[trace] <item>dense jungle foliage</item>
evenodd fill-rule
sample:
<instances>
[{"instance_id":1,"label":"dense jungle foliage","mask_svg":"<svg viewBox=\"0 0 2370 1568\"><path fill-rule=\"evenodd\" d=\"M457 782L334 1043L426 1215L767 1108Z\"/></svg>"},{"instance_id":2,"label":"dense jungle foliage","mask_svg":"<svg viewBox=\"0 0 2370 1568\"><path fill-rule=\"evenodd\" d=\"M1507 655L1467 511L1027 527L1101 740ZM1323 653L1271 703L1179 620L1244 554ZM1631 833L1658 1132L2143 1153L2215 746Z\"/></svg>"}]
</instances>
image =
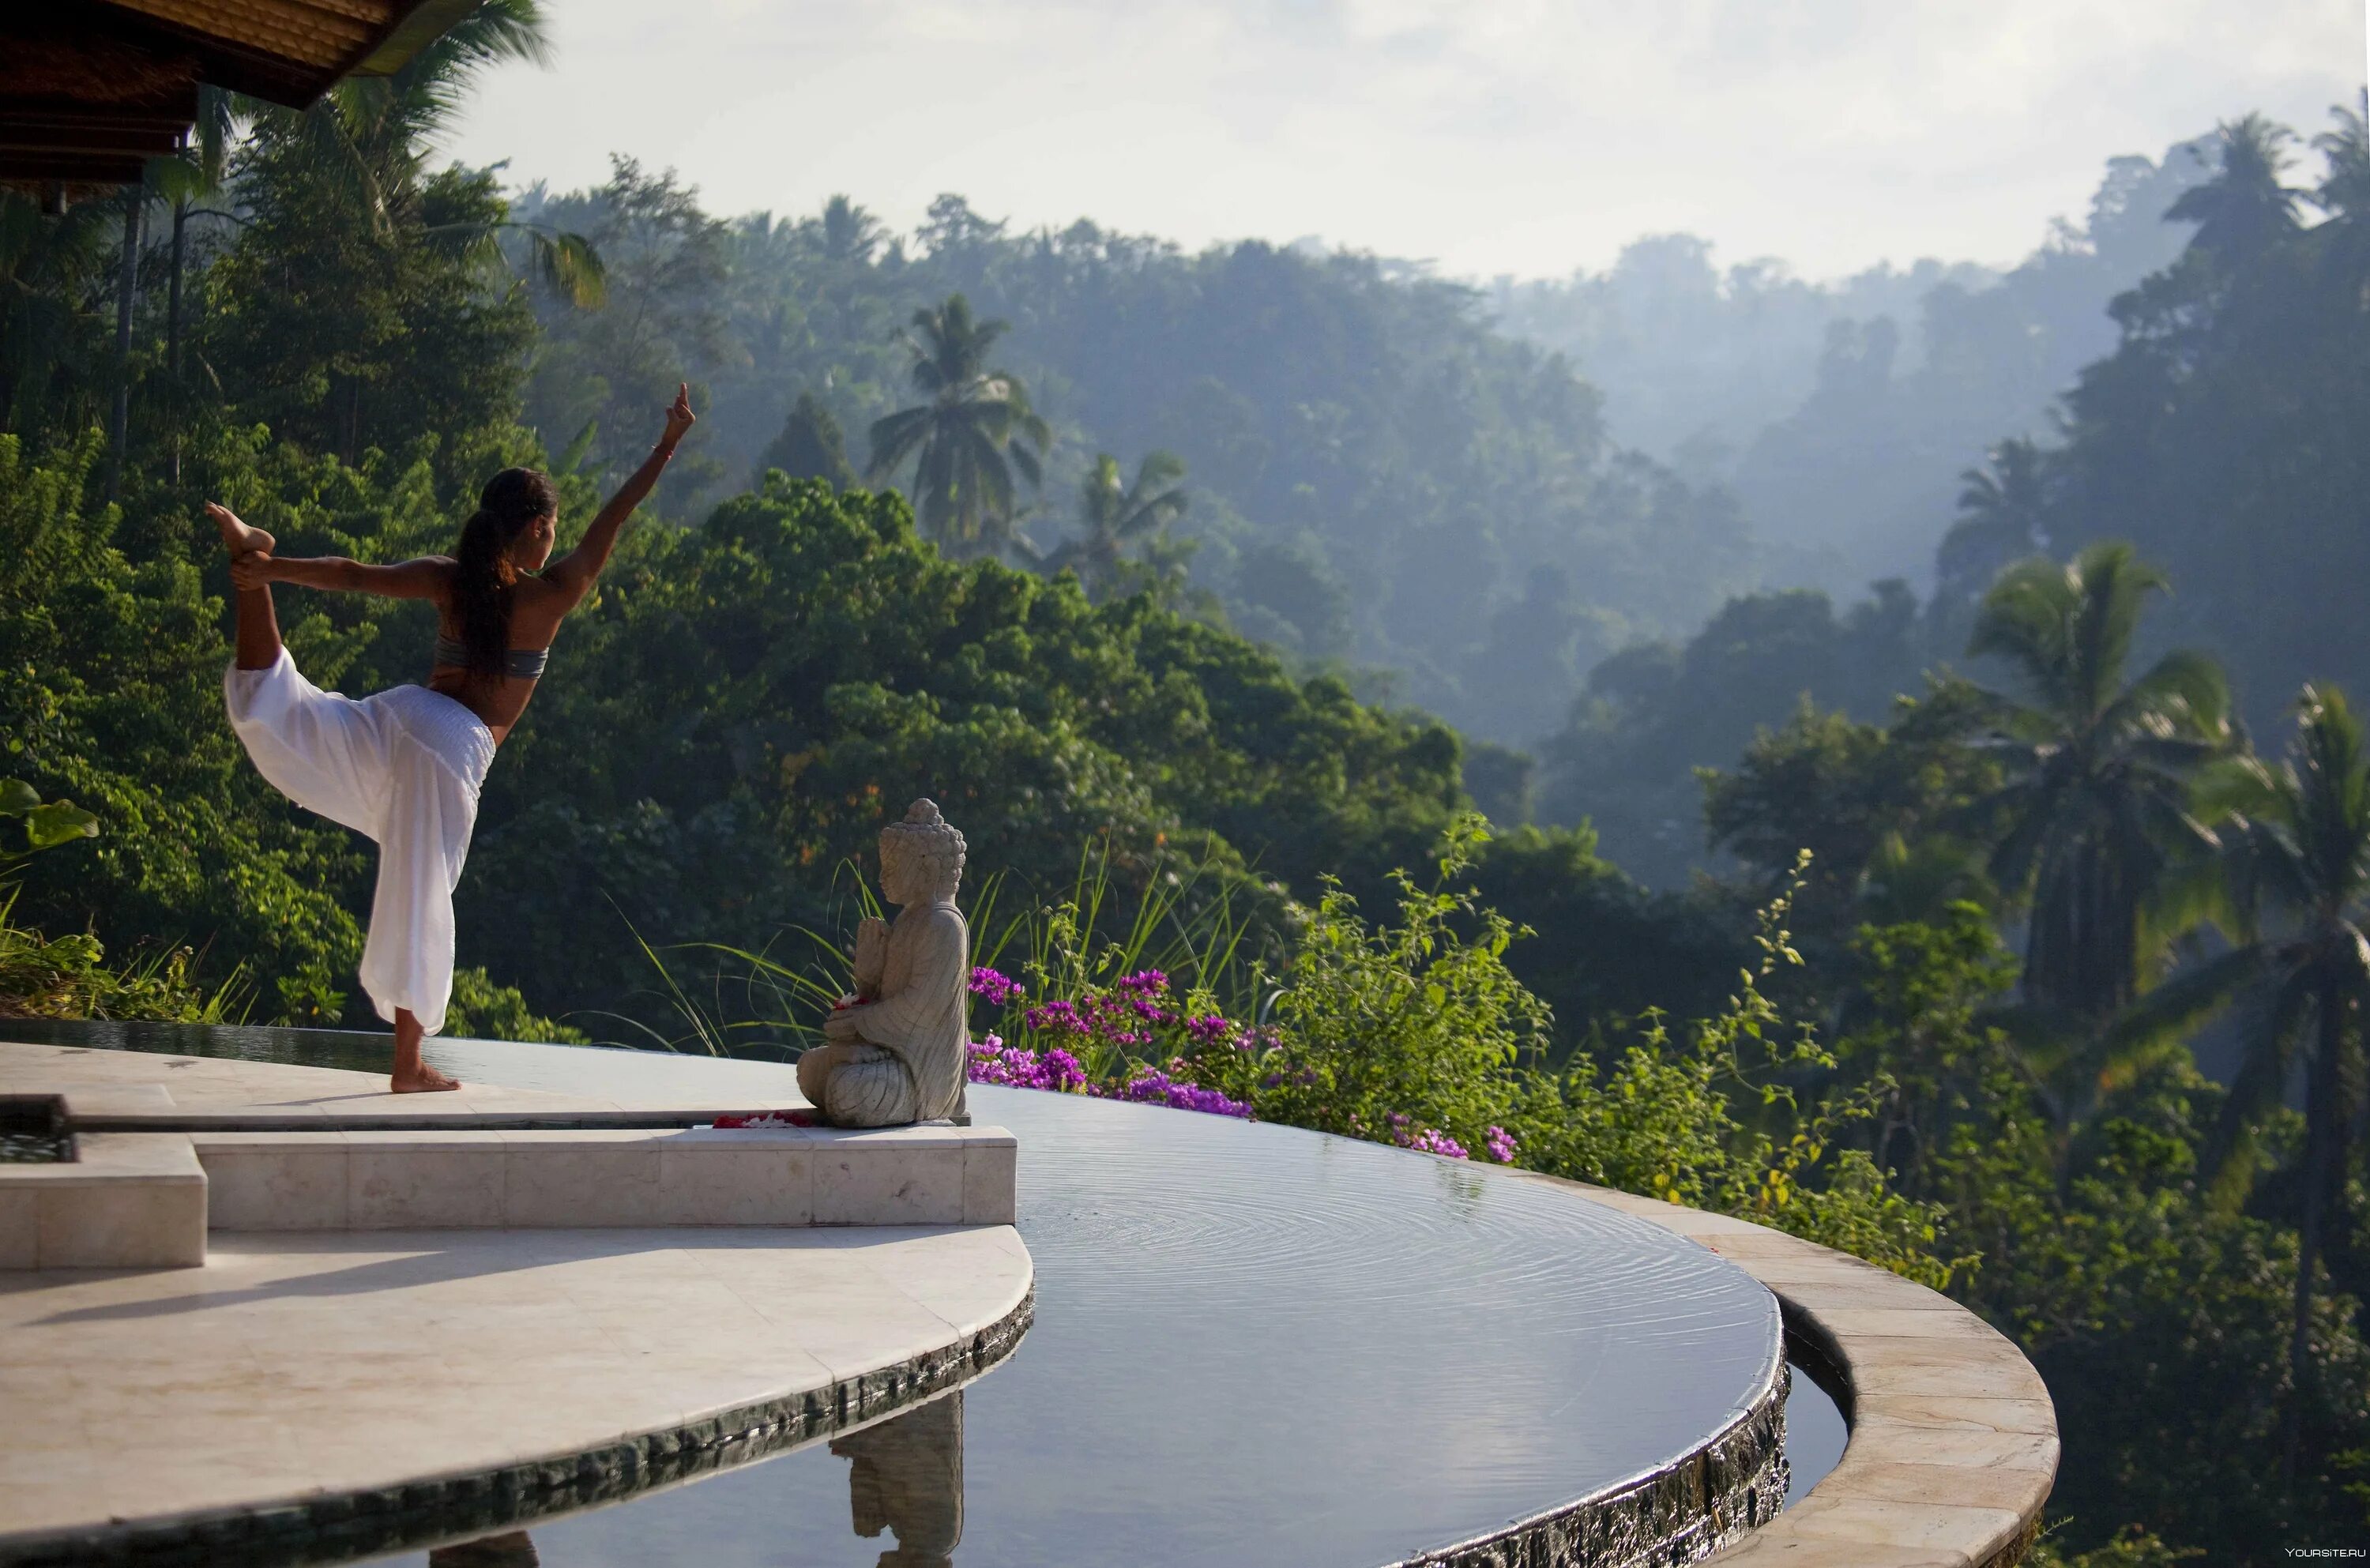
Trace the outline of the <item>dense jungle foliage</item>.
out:
<instances>
[{"instance_id":1,"label":"dense jungle foliage","mask_svg":"<svg viewBox=\"0 0 2370 1568\"><path fill-rule=\"evenodd\" d=\"M21 846L0 819L0 987L19 1009L362 1022L351 976L372 876L368 845L285 805L252 772L221 717L227 575L198 502L221 499L298 552L386 559L442 550L491 467L545 463L579 527L683 375L703 409L692 444L555 651L552 674L493 770L462 895L457 1033L680 1033L645 940L678 979L843 932L873 834L913 794L934 794L973 842L972 886L1037 921L1006 1045L1044 1071L1053 1003L1086 1019L1130 978L1111 921L1064 908L1085 855L1110 880L1116 926L1146 900L1224 925L1275 995L1185 997L1159 1055L1092 1062L1108 1083L1215 1097L1258 1114L1639 1186L1812 1234L1947 1287L2021 1343L2051 1382L2066 1446L2050 1552L2091 1566L2284 1561L2284 1544L2356 1539L2370 1517L2363 1018L2370 1000L2370 743L2343 693L2370 687L2346 628L2363 563L2370 145L2351 112L2319 141L2319 182L2286 183L2288 133L2249 118L2222 128L2199 171L2120 163L2086 236L1997 284L1949 269L1866 297L2048 322L2041 363L2088 354L2051 443L2028 441L2038 369L1882 394L1966 475L1927 594L1893 583L1852 607L1783 582L1725 490L1614 444L1622 419L1565 359L1490 329L1475 293L1372 259L1241 245L1196 255L1092 228L1012 236L949 197L915 236L891 236L846 201L811 218L713 219L682 181L623 161L599 190L506 192L491 171L431 167L423 147L479 65L523 51L535 8L500 0L393 81L299 115L259 112L155 173L139 198L50 215L0 196L0 803L73 801L97 830ZM357 692L419 676L432 629L420 605L281 592L289 646L316 682ZM1812 387L1789 463L1891 442ZM1224 1006L1263 1055L1214 1055L1191 1028ZM1962 326L1927 333L1919 375L1947 377Z\"/></svg>"}]
</instances>

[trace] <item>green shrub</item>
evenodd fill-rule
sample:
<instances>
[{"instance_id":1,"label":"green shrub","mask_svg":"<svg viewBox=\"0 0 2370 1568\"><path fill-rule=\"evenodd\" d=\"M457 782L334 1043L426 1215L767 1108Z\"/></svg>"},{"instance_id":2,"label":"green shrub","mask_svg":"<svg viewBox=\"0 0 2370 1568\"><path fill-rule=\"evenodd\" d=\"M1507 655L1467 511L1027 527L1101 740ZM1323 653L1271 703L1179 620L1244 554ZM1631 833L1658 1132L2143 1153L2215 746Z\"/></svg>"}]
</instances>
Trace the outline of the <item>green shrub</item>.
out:
<instances>
[{"instance_id":1,"label":"green shrub","mask_svg":"<svg viewBox=\"0 0 2370 1568\"><path fill-rule=\"evenodd\" d=\"M109 966L100 940L86 933L51 939L14 920L15 899L0 902L0 1017L157 1020L191 1023L237 1022L245 1018L250 993L239 971L209 991L194 981L197 953L186 946L148 951L124 965Z\"/></svg>"},{"instance_id":2,"label":"green shrub","mask_svg":"<svg viewBox=\"0 0 2370 1568\"><path fill-rule=\"evenodd\" d=\"M1582 1052L1559 1071L1542 1066L1551 1026L1547 1009L1506 968L1508 948L1526 935L1459 884L1488 835L1478 818L1463 818L1444 837L1432 887L1400 874L1399 925L1371 928L1340 888L1331 886L1310 916L1265 1030L1212 1031L1210 1043L1176 1065L1185 1078L1245 1103L1262 1118L1463 1157L1472 1153L1558 1175L1731 1214L1853 1253L1939 1289L1977 1260L1939 1251L1942 1208L1900 1194L1865 1150L1847 1146L1847 1132L1873 1117L1892 1086L1882 1078L1804 1105L1787 1080L1835 1066L1808 1025L1789 1026L1764 990L1773 973L1801 962L1784 928L1792 889L1762 912L1758 967L1744 971L1725 1011L1674 1030L1655 1011L1637 1020L1618 1052Z\"/></svg>"},{"instance_id":3,"label":"green shrub","mask_svg":"<svg viewBox=\"0 0 2370 1568\"><path fill-rule=\"evenodd\" d=\"M482 968L456 969L443 1032L449 1036L562 1043L588 1043L588 1034L535 1013L517 988L494 984Z\"/></svg>"}]
</instances>

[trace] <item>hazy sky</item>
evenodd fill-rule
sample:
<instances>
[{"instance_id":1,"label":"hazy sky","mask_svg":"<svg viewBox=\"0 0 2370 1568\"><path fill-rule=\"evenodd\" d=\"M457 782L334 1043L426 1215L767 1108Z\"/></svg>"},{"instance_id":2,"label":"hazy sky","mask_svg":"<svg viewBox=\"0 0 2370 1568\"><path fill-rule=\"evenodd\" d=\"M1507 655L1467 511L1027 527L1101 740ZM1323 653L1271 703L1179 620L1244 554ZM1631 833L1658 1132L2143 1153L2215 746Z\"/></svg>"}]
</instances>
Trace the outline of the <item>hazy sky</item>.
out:
<instances>
[{"instance_id":1,"label":"hazy sky","mask_svg":"<svg viewBox=\"0 0 2370 1568\"><path fill-rule=\"evenodd\" d=\"M2147 154L2255 108L2313 135L2365 77L2365 0L546 0L558 47L555 70L507 67L488 78L452 150L566 189L598 181L612 150L679 169L715 211L805 213L842 190L903 229L943 190L1023 227L1079 218L1185 242L1303 236L1435 262L1451 274L1549 276L1607 264L1629 238L1681 229L1710 236L1722 262L1772 254L1819 278L1926 255L2003 263L2030 251L2054 214L2079 214L2108 156Z\"/></svg>"}]
</instances>

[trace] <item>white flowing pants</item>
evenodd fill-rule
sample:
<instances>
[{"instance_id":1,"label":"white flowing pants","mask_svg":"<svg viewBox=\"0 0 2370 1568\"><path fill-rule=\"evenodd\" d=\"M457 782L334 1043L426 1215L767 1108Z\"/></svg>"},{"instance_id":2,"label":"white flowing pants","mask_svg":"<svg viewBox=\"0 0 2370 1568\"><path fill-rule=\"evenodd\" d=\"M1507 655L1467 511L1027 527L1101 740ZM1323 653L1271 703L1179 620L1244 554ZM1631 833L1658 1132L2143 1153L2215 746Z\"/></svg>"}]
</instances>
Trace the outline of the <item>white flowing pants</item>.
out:
<instances>
[{"instance_id":1,"label":"white flowing pants","mask_svg":"<svg viewBox=\"0 0 2370 1568\"><path fill-rule=\"evenodd\" d=\"M470 843L481 785L495 753L495 739L481 720L450 698L420 686L397 686L358 701L316 688L297 671L284 648L273 667L257 672L230 668L224 682L230 721L263 778L300 806L367 836L381 847L378 878L359 976L380 1018L393 1023L397 1009L409 1010L431 1035L441 1031L451 995L455 940L453 896Z\"/></svg>"}]
</instances>

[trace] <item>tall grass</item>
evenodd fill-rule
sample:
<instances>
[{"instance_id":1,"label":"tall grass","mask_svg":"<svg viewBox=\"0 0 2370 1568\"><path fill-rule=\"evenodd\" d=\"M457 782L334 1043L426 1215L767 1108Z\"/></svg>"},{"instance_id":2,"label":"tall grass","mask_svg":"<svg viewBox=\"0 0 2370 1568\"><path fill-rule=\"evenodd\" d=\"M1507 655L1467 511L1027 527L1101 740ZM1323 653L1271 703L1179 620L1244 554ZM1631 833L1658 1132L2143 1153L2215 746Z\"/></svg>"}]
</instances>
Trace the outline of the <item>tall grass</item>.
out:
<instances>
[{"instance_id":1,"label":"tall grass","mask_svg":"<svg viewBox=\"0 0 2370 1568\"><path fill-rule=\"evenodd\" d=\"M209 986L196 979L199 953L188 947L144 948L127 962L109 964L100 941L86 933L52 939L15 920L16 889L0 890L0 1016L168 1021L201 1024L245 1022L254 1001L254 986L243 963Z\"/></svg>"},{"instance_id":2,"label":"tall grass","mask_svg":"<svg viewBox=\"0 0 2370 1568\"><path fill-rule=\"evenodd\" d=\"M1108 834L1087 841L1068 887L1034 897L1018 875L1002 869L983 878L960 899L972 932L973 965L1004 973L1023 985L1032 1001L1074 1000L1145 969L1168 974L1177 990L1205 996L1220 1009L1248 1017L1260 1009L1283 954L1285 907L1277 893L1238 873L1171 853L1157 856L1137 879L1116 864ZM660 1024L616 1013L593 1014L624 1027L628 1037L606 1043L727 1056L790 1059L822 1039L821 1026L834 1004L852 989L852 946L856 920L884 912L852 859L834 875L832 903L846 928L827 933L806 926L790 928L759 949L703 940L655 946L619 911L655 981L648 991Z\"/></svg>"}]
</instances>

